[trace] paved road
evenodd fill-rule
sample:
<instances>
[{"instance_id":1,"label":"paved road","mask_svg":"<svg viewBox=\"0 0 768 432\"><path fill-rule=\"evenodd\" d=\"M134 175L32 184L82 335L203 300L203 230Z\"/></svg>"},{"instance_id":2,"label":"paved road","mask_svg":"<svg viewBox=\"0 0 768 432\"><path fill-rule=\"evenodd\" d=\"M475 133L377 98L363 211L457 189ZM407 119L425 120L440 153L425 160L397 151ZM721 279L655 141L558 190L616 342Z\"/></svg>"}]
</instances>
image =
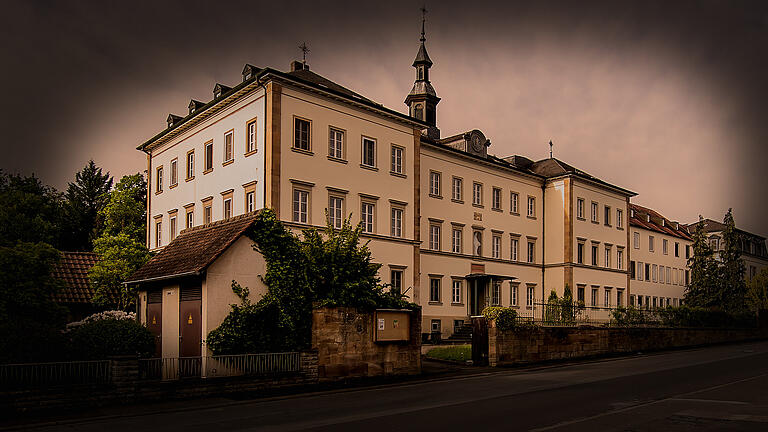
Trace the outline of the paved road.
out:
<instances>
[{"instance_id":1,"label":"paved road","mask_svg":"<svg viewBox=\"0 0 768 432\"><path fill-rule=\"evenodd\" d=\"M74 424L40 427L37 431L69 430L86 431L215 431L289 431L298 430L365 431L442 430L627 431L768 431L768 342L706 348L531 370L504 370L494 373L384 387L280 398L271 400L238 401L228 405L206 408L197 405L196 409L89 421Z\"/></svg>"}]
</instances>

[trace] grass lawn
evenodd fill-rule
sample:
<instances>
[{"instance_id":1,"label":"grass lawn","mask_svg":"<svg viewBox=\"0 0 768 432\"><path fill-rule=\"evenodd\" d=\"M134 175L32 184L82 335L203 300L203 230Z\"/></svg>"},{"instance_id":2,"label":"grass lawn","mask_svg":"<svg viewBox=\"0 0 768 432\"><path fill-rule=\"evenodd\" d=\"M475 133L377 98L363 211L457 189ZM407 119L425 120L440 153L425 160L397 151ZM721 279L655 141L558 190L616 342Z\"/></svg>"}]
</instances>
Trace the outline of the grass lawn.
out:
<instances>
[{"instance_id":1,"label":"grass lawn","mask_svg":"<svg viewBox=\"0 0 768 432\"><path fill-rule=\"evenodd\" d=\"M458 345L446 347L442 347L434 348L427 352L426 357L433 359L455 361L464 362L471 359L472 355L471 350L471 345Z\"/></svg>"}]
</instances>

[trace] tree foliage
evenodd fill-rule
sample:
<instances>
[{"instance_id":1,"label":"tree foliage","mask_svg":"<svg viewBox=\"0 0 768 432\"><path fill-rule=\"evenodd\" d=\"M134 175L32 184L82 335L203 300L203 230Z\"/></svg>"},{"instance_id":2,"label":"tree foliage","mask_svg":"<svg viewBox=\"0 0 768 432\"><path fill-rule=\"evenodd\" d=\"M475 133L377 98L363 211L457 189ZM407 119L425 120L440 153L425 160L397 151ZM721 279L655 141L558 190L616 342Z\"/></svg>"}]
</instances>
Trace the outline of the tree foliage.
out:
<instances>
[{"instance_id":1,"label":"tree foliage","mask_svg":"<svg viewBox=\"0 0 768 432\"><path fill-rule=\"evenodd\" d=\"M79 360L94 360L105 359L110 356L127 355L137 355L141 357L148 357L155 351L155 340L151 332L143 325L134 319L101 319L90 321L80 325L68 332L71 358Z\"/></svg>"},{"instance_id":2,"label":"tree foliage","mask_svg":"<svg viewBox=\"0 0 768 432\"><path fill-rule=\"evenodd\" d=\"M747 302L749 309L753 311L768 310L768 267L766 267L748 281L746 296Z\"/></svg>"},{"instance_id":3,"label":"tree foliage","mask_svg":"<svg viewBox=\"0 0 768 432\"><path fill-rule=\"evenodd\" d=\"M19 175L8 174L0 170L0 246L14 246L17 242L34 243L45 242L58 248L62 226L62 197L55 189L45 185L35 176L23 177Z\"/></svg>"},{"instance_id":4,"label":"tree foliage","mask_svg":"<svg viewBox=\"0 0 768 432\"><path fill-rule=\"evenodd\" d=\"M724 223L725 227L722 232L723 242L723 248L719 254L720 260L718 284L717 290L718 300L725 310L734 312L746 310L746 294L745 265L741 258L741 245L742 237L736 230L731 208L724 217Z\"/></svg>"},{"instance_id":5,"label":"tree foliage","mask_svg":"<svg viewBox=\"0 0 768 432\"><path fill-rule=\"evenodd\" d=\"M109 194L107 202L99 213L104 226L102 235L94 241L94 251L100 255L100 261L89 271L89 279L95 291L94 302L99 305L124 309L131 307L135 302L136 293L134 286L126 286L122 283L140 267L148 261L150 256L145 244L146 183L140 173L123 177Z\"/></svg>"},{"instance_id":6,"label":"tree foliage","mask_svg":"<svg viewBox=\"0 0 768 432\"><path fill-rule=\"evenodd\" d=\"M685 303L693 306L706 307L717 306L717 296L716 292L718 271L717 264L714 258L713 251L709 245L707 236L703 226L703 218L699 215L699 222L696 226L693 235L692 254L688 260L688 266L690 270L690 280L685 293Z\"/></svg>"},{"instance_id":7,"label":"tree foliage","mask_svg":"<svg viewBox=\"0 0 768 432\"><path fill-rule=\"evenodd\" d=\"M96 165L92 159L75 176L75 181L69 183L65 196L66 197L65 208L68 229L66 239L63 247L67 250L88 251L92 250L95 239L99 236L103 227L103 221L100 213L106 204L109 198L108 194L112 186L113 180L109 173L104 174L101 168Z\"/></svg>"},{"instance_id":8,"label":"tree foliage","mask_svg":"<svg viewBox=\"0 0 768 432\"><path fill-rule=\"evenodd\" d=\"M322 233L312 229L303 230L301 238L286 229L271 209L261 211L247 234L254 242L254 249L262 254L266 262L264 281L268 289L264 297L253 305L247 299L247 289L233 281L232 289L241 299L241 305L231 305L232 311L219 327L210 332L206 340L209 347L216 354L303 349L311 342L311 313L314 305L342 306L368 310L379 308L414 308L419 306L407 302L400 293L385 290L377 275L380 265L374 264L367 243L360 245L361 226L351 226L349 219L345 220L341 229L335 230L329 224Z\"/></svg>"}]
</instances>

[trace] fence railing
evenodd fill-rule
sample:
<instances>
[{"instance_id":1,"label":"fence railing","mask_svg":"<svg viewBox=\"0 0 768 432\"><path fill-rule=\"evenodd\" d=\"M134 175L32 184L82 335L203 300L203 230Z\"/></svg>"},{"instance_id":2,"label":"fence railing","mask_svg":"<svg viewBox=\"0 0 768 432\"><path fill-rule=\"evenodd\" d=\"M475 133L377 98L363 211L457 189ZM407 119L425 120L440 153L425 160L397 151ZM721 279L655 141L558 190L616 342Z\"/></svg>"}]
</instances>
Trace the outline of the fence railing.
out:
<instances>
[{"instance_id":1,"label":"fence railing","mask_svg":"<svg viewBox=\"0 0 768 432\"><path fill-rule=\"evenodd\" d=\"M108 360L84 361L14 364L0 364L0 389L13 389L44 386L65 386L87 384L108 384L111 380L111 362Z\"/></svg>"},{"instance_id":2,"label":"fence railing","mask_svg":"<svg viewBox=\"0 0 768 432\"><path fill-rule=\"evenodd\" d=\"M139 359L139 378L145 380L161 379L166 380L173 380L194 377L220 377L266 375L297 372L301 370L300 352L286 352L284 353L271 353L193 357Z\"/></svg>"}]
</instances>

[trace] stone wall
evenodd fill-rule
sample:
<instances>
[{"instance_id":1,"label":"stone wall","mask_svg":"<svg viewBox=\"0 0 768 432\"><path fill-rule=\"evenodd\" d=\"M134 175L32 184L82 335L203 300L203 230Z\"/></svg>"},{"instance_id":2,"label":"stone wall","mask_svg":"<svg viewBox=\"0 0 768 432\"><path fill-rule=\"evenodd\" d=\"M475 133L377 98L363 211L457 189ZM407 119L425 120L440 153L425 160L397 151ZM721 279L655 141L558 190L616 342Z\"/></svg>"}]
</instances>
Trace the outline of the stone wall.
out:
<instances>
[{"instance_id":1,"label":"stone wall","mask_svg":"<svg viewBox=\"0 0 768 432\"><path fill-rule=\"evenodd\" d=\"M768 331L755 329L712 329L690 328L614 328L592 327L544 327L527 330L499 331L491 320L488 327L489 349L489 365L497 366L580 358L698 346L728 342L744 341L768 338Z\"/></svg>"},{"instance_id":2,"label":"stone wall","mask_svg":"<svg viewBox=\"0 0 768 432\"><path fill-rule=\"evenodd\" d=\"M318 380L325 381L353 377L363 377L387 375L406 375L419 374L421 370L421 311L415 311L410 314L409 342L374 342L375 325L373 312L362 313L352 308L318 308L313 311L312 346L318 353Z\"/></svg>"}]
</instances>

